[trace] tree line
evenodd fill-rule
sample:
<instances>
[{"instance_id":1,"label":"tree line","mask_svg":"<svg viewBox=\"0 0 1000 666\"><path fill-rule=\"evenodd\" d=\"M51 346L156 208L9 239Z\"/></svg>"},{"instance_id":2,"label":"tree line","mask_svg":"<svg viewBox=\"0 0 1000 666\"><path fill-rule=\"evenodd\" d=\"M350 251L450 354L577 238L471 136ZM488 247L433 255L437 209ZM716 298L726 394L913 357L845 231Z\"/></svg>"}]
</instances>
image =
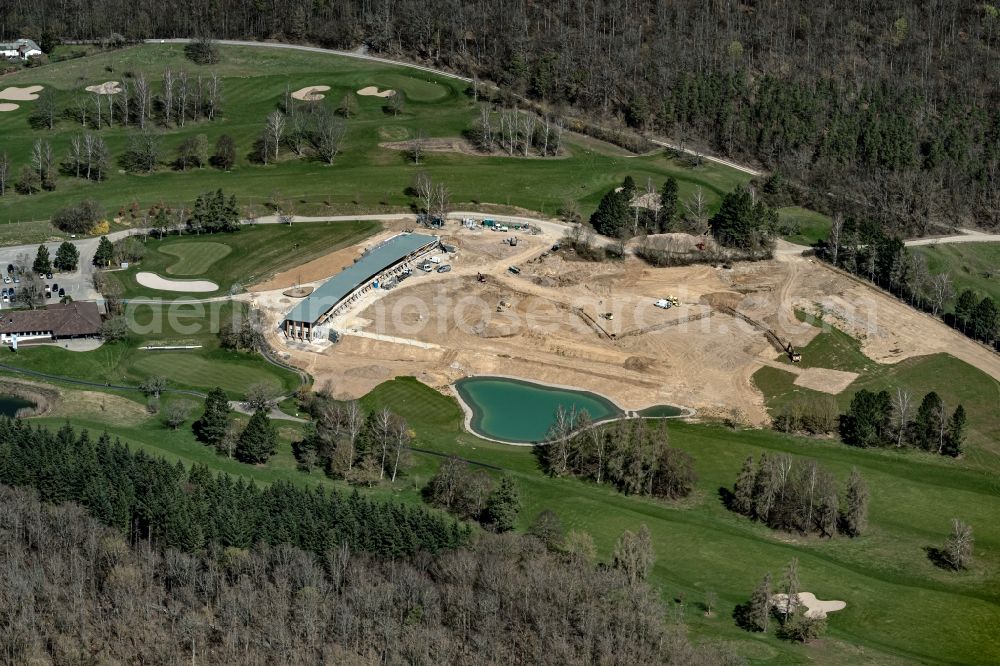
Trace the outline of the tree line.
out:
<instances>
[{"instance_id":1,"label":"tree line","mask_svg":"<svg viewBox=\"0 0 1000 666\"><path fill-rule=\"evenodd\" d=\"M35 488L43 502L78 502L100 520L125 534L132 542L143 538L160 546L193 553L215 544L222 547L247 548L260 541L271 545L287 544L321 555L344 543L353 551L365 551L392 557L423 551L433 552L466 543L469 529L421 508L377 501L320 487L302 488L280 481L261 488L243 478L210 471L205 465L195 465L188 469L133 449L105 434L94 440L87 431L77 432L67 424L55 432L4 418L0 423L0 483Z\"/></svg>"},{"instance_id":2,"label":"tree line","mask_svg":"<svg viewBox=\"0 0 1000 666\"><path fill-rule=\"evenodd\" d=\"M840 419L840 433L844 443L864 448L876 447L887 448L913 447L943 455L956 457L962 454L966 435L967 417L963 404L958 404L950 414L944 401L935 391L927 393L916 408L910 392L898 387L893 394L885 390L874 392L864 389L858 391L853 397L849 409Z\"/></svg>"},{"instance_id":3,"label":"tree line","mask_svg":"<svg viewBox=\"0 0 1000 666\"><path fill-rule=\"evenodd\" d=\"M814 460L800 460L785 454L771 454L763 453L756 464L750 455L744 462L732 491L724 497L730 510L761 522L772 528L830 537L838 533L853 537L863 534L867 527L869 492L866 484L856 469L852 469L842 493L834 476Z\"/></svg>"},{"instance_id":4,"label":"tree line","mask_svg":"<svg viewBox=\"0 0 1000 666\"><path fill-rule=\"evenodd\" d=\"M743 662L726 649L690 643L681 625L668 623L663 600L642 579L631 580L622 566L600 565L589 550L572 546L549 550L535 536L485 535L469 546L399 558L377 557L339 545L318 554L292 546L259 542L248 548L208 547L194 554L146 541L127 542L118 531L101 524L76 503L43 504L34 492L0 485L0 549L4 554L0 611L9 630L0 633L0 652L8 663L75 663L83 653L97 662L249 664L382 663L668 663L683 666L734 666ZM624 547L620 564L635 560L627 555L644 551Z\"/></svg>"},{"instance_id":5,"label":"tree line","mask_svg":"<svg viewBox=\"0 0 1000 666\"><path fill-rule=\"evenodd\" d=\"M149 0L126 4L108 0L84 4L12 0L0 8L0 20L11 32L36 35L47 45L66 39L187 37L205 33L221 38L284 39L353 50L362 41L372 52L403 57L495 82L503 89L551 108L579 109L605 123L665 134L677 143L759 163L793 180L814 203L857 200L887 225L920 229L935 220L975 219L992 226L1000 222L1000 119L994 108L1000 78L994 61L1000 25L996 8L988 3L920 5L894 0L852 11L829 12L825 7L803 1L755 6L752 16L739 7L714 8L695 1L619 3L600 0L583 7L571 2L539 5L471 0L456 4L440 0L401 0L388 7L358 0L304 5L286 0L264 4L242 0L225 0L215 12L184 11Z\"/></svg>"},{"instance_id":6,"label":"tree line","mask_svg":"<svg viewBox=\"0 0 1000 666\"><path fill-rule=\"evenodd\" d=\"M606 425L594 425L587 412L559 406L546 440L536 446L535 450L544 470L552 476L570 475L588 479L598 483L610 483L626 494L642 495L674 500L689 496L697 480L692 457L687 452L670 446L668 428L665 420L633 419L620 419Z\"/></svg>"},{"instance_id":7,"label":"tree line","mask_svg":"<svg viewBox=\"0 0 1000 666\"><path fill-rule=\"evenodd\" d=\"M483 469L474 471L468 462L453 456L443 462L423 490L423 496L428 503L448 511L465 520L475 520L485 528L497 533L510 531L515 528L521 504L519 491L512 477L508 475L501 476L499 484L495 483L490 475Z\"/></svg>"}]
</instances>

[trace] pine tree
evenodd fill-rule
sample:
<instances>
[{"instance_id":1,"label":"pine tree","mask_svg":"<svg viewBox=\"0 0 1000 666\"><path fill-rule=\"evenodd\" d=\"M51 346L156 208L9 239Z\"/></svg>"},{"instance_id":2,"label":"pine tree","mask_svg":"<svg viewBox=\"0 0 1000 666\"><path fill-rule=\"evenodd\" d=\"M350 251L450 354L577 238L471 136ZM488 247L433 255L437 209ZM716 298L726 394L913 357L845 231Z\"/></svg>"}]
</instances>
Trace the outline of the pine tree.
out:
<instances>
[{"instance_id":1,"label":"pine tree","mask_svg":"<svg viewBox=\"0 0 1000 666\"><path fill-rule=\"evenodd\" d=\"M869 493L865 482L856 468L852 468L844 496L844 505L841 512L841 519L842 531L850 537L860 536L867 529L867 520Z\"/></svg>"},{"instance_id":2,"label":"pine tree","mask_svg":"<svg viewBox=\"0 0 1000 666\"><path fill-rule=\"evenodd\" d=\"M781 620L783 625L787 623L792 617L798 604L799 583L798 570L798 559L793 557L789 562L784 572L780 588L785 596L782 611Z\"/></svg>"},{"instance_id":3,"label":"pine tree","mask_svg":"<svg viewBox=\"0 0 1000 666\"><path fill-rule=\"evenodd\" d=\"M205 412L193 425L194 431L198 439L207 444L214 446L218 445L225 436L229 424L231 412L228 397L223 389L217 387L208 394L205 400Z\"/></svg>"},{"instance_id":4,"label":"pine tree","mask_svg":"<svg viewBox=\"0 0 1000 666\"><path fill-rule=\"evenodd\" d=\"M257 410L252 416L241 434L235 449L235 457L242 462L253 464L260 464L265 462L274 454L277 444L277 430L264 410Z\"/></svg>"},{"instance_id":5,"label":"pine tree","mask_svg":"<svg viewBox=\"0 0 1000 666\"><path fill-rule=\"evenodd\" d=\"M113 255L113 245L106 236L102 236L99 241L99 243L92 261L93 265L97 267L107 267L110 265Z\"/></svg>"},{"instance_id":6,"label":"pine tree","mask_svg":"<svg viewBox=\"0 0 1000 666\"><path fill-rule=\"evenodd\" d=\"M967 418L963 405L959 404L954 411L947 424L944 445L942 449L942 454L957 457L962 453L965 437L965 433Z\"/></svg>"},{"instance_id":7,"label":"pine tree","mask_svg":"<svg viewBox=\"0 0 1000 666\"><path fill-rule=\"evenodd\" d=\"M997 339L998 332L998 327L1000 327L1000 310L993 298L987 296L978 304L972 314L972 334L977 339L989 343Z\"/></svg>"},{"instance_id":8,"label":"pine tree","mask_svg":"<svg viewBox=\"0 0 1000 666\"><path fill-rule=\"evenodd\" d=\"M756 251L768 248L777 225L777 213L760 201L754 202L750 190L739 185L735 190L724 197L719 212L710 219L710 227L716 240L723 245L751 251Z\"/></svg>"},{"instance_id":9,"label":"pine tree","mask_svg":"<svg viewBox=\"0 0 1000 666\"><path fill-rule=\"evenodd\" d=\"M678 209L678 185L676 180L673 176L669 176L665 181L660 194L660 207L657 212L657 219L660 231L665 232L669 231L676 217Z\"/></svg>"},{"instance_id":10,"label":"pine tree","mask_svg":"<svg viewBox=\"0 0 1000 666\"><path fill-rule=\"evenodd\" d=\"M71 272L76 270L79 259L79 251L73 243L65 240L58 248L53 265L57 270L65 272Z\"/></svg>"},{"instance_id":11,"label":"pine tree","mask_svg":"<svg viewBox=\"0 0 1000 666\"><path fill-rule=\"evenodd\" d=\"M619 237L622 231L626 229L629 223L629 204L624 192L617 192L613 190L605 194L595 211L590 218L590 223L598 233L612 237Z\"/></svg>"},{"instance_id":12,"label":"pine tree","mask_svg":"<svg viewBox=\"0 0 1000 666\"><path fill-rule=\"evenodd\" d=\"M499 485L488 497L485 508L484 523L490 526L495 532L506 532L514 529L521 506L519 492L512 477L507 474L501 478Z\"/></svg>"},{"instance_id":13,"label":"pine tree","mask_svg":"<svg viewBox=\"0 0 1000 666\"><path fill-rule=\"evenodd\" d=\"M943 405L941 398L936 392L930 391L923 399L918 409L914 424L915 440L920 447L928 450L932 450L938 447L939 438L944 428L944 423L942 423Z\"/></svg>"},{"instance_id":14,"label":"pine tree","mask_svg":"<svg viewBox=\"0 0 1000 666\"><path fill-rule=\"evenodd\" d=\"M956 327L960 328L965 333L969 333L969 327L979 300L975 292L970 289L965 289L960 294L955 303L954 312Z\"/></svg>"},{"instance_id":15,"label":"pine tree","mask_svg":"<svg viewBox=\"0 0 1000 666\"><path fill-rule=\"evenodd\" d=\"M45 245L40 245L33 263L32 268L33 272L40 274L50 273L52 270L52 266L49 251Z\"/></svg>"}]
</instances>

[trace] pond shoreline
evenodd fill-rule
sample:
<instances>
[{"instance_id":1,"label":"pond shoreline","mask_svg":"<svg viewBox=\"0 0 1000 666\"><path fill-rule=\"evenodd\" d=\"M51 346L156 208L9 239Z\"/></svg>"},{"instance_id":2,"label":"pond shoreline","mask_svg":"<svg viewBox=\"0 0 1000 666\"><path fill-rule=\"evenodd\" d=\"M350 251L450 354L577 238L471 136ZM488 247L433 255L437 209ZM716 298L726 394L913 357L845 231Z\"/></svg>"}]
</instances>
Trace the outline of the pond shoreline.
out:
<instances>
[{"instance_id":1,"label":"pond shoreline","mask_svg":"<svg viewBox=\"0 0 1000 666\"><path fill-rule=\"evenodd\" d=\"M626 409L607 396L594 391L571 386L507 375L490 374L488 375L469 375L449 384L447 388L456 399L464 414L463 424L466 431L475 436L488 441L513 446L530 447L543 442L514 441L501 439L486 434L473 427L473 420L478 416L475 407L467 401L457 384L461 381L471 379L493 379L506 380L547 389L553 389L594 396L612 406L617 413L593 422L590 428L620 420L633 418L660 419L691 418L697 413L693 408L676 405L665 406L661 403L653 403L638 409ZM640 413L656 407L670 407L679 410L679 414L668 416L644 416Z\"/></svg>"}]
</instances>

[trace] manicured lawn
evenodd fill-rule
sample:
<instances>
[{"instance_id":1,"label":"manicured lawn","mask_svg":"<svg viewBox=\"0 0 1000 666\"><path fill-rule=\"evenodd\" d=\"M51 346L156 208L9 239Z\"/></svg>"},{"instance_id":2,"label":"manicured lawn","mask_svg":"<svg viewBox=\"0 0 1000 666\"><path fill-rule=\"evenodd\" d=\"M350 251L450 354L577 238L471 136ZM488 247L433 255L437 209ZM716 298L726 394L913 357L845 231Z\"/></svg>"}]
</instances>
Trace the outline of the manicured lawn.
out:
<instances>
[{"instance_id":1,"label":"manicured lawn","mask_svg":"<svg viewBox=\"0 0 1000 666\"><path fill-rule=\"evenodd\" d=\"M227 255L232 251L232 247L224 243L205 241L195 241L191 242L181 242L165 243L156 248L158 252L176 257L177 261L166 268L166 273L173 275L190 276L203 274L215 263Z\"/></svg>"},{"instance_id":2,"label":"manicured lawn","mask_svg":"<svg viewBox=\"0 0 1000 666\"><path fill-rule=\"evenodd\" d=\"M830 218L820 213L796 206L792 206L779 209L778 214L782 223L797 230L793 233L785 235L782 237L792 243L813 246L827 237L831 224Z\"/></svg>"},{"instance_id":3,"label":"manicured lawn","mask_svg":"<svg viewBox=\"0 0 1000 666\"><path fill-rule=\"evenodd\" d=\"M219 349L217 336L218 326L234 317L238 307L231 302L180 306L132 305L125 311L131 332L127 341L106 344L91 352L75 352L49 345L22 347L15 353L5 347L0 350L0 363L76 379L133 386L153 375L166 376L169 387L205 392L220 385L235 399L241 398L250 384L265 381L273 382L289 394L299 387L297 374L270 364L258 355ZM158 345L203 345L198 349L175 351L144 350L139 347Z\"/></svg>"},{"instance_id":4,"label":"manicured lawn","mask_svg":"<svg viewBox=\"0 0 1000 666\"><path fill-rule=\"evenodd\" d=\"M913 661L989 661L1000 658L992 627L1000 620L1000 555L1000 528L994 518L1000 506L994 485L986 475L945 460L868 451L764 431L734 432L720 427L671 423L671 443L692 453L700 479L695 500L678 505L624 496L609 488L570 479L552 479L541 474L531 450L485 442L461 431L461 414L455 401L407 378L380 385L364 400L370 407L385 404L405 416L418 434L416 446L503 468L516 477L525 501L520 524L525 528L543 507L556 511L567 529L584 529L596 539L602 557L609 557L614 541L623 530L649 526L658 556L653 576L667 599L685 598L684 616L696 635L734 641L766 663L856 663L859 655L841 641L861 646L869 664L891 657ZM842 481L856 465L872 488L871 531L863 538L823 540L773 532L723 509L716 490L732 485L744 457L765 452L783 452L816 458ZM799 557L803 588L823 598L846 599L848 609L829 618L829 637L820 648L786 645L772 638L745 634L734 626L730 614L734 605L744 600L766 570L776 574L792 556ZM959 515L976 527L978 564L968 573L953 574L934 568L923 549L943 542L951 515ZM720 612L706 619L699 604L709 589L720 595Z\"/></svg>"},{"instance_id":5,"label":"manicured lawn","mask_svg":"<svg viewBox=\"0 0 1000 666\"><path fill-rule=\"evenodd\" d=\"M420 170L448 186L454 208L484 205L525 208L553 216L568 198L577 201L586 216L595 208L602 195L631 174L640 185L650 177L658 188L669 174L677 177L682 199L699 187L703 188L711 210L716 208L722 194L747 181L747 175L710 162L692 169L670 160L662 152L641 156L623 156L618 148L566 134L566 156L555 159L428 153L418 166L411 164L401 151L380 147L381 142L403 140L424 133L430 137L458 137L473 124L479 110L460 82L399 67L320 54L241 47L222 47L222 61L218 66L201 67L185 59L179 45L144 45L62 62L4 77L5 85L45 85L55 89L64 107L82 86L144 72L158 91L165 67L205 76L218 71L224 86L223 115L216 121L189 122L183 127L159 127L163 166L153 175L124 174L116 163L103 184L60 175L55 191L26 196L12 194L0 200L0 221L46 219L58 209L88 196L97 199L112 213L137 203L141 211L158 202L173 206L190 204L197 195L220 188L238 197L239 204L261 206L275 199L298 214L408 211L416 199L405 193ZM280 160L265 167L250 162L249 155L267 114L282 102L286 91L319 84L330 86L325 102L336 106L344 96L368 85L395 89L406 97L406 110L397 117L386 111L386 99L357 96L358 113L347 120L347 140L333 167L309 159L295 159L286 147ZM29 161L32 143L39 138L50 141L59 160L67 152L71 138L84 130L76 121L62 117L53 131L32 129L29 123L32 105L27 103L13 113L0 114L0 135L13 163L12 174ZM175 170L168 166L182 140L203 133L211 145L224 133L234 137L239 162L230 173L211 168ZM99 130L115 160L125 152L132 129L116 126Z\"/></svg>"},{"instance_id":6,"label":"manicured lawn","mask_svg":"<svg viewBox=\"0 0 1000 666\"><path fill-rule=\"evenodd\" d=\"M165 292L141 286L135 281L135 273L149 271L160 275L175 274L190 278L209 279L220 286L217 292L200 294L204 296L230 292L234 284L245 288L281 270L290 268L340 248L352 245L376 232L381 227L377 222L355 221L351 222L307 222L290 225L261 225L241 228L238 232L211 235L208 242L205 236L168 236L162 240L147 240L145 258L125 271L110 273L123 285L126 296L170 296L172 292Z\"/></svg>"},{"instance_id":7,"label":"manicured lawn","mask_svg":"<svg viewBox=\"0 0 1000 666\"><path fill-rule=\"evenodd\" d=\"M924 255L927 259L929 271L933 274L946 272L950 275L956 294L965 289L972 289L982 297L988 295L1000 303L1000 243L957 243L951 244L912 247L911 250Z\"/></svg>"}]
</instances>

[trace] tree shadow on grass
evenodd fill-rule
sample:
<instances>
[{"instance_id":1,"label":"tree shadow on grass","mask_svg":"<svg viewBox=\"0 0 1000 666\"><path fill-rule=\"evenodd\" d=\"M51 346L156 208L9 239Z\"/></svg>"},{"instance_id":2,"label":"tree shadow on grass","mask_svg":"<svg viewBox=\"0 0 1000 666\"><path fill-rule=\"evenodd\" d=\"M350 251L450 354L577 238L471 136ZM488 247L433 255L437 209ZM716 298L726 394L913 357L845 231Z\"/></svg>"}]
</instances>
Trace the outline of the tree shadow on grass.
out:
<instances>
[{"instance_id":1,"label":"tree shadow on grass","mask_svg":"<svg viewBox=\"0 0 1000 666\"><path fill-rule=\"evenodd\" d=\"M729 488L723 487L719 487L717 493L724 507L730 511L734 511L733 507L735 500L735 496Z\"/></svg>"},{"instance_id":2,"label":"tree shadow on grass","mask_svg":"<svg viewBox=\"0 0 1000 666\"><path fill-rule=\"evenodd\" d=\"M946 553L943 549L933 546L925 546L924 550L929 560L936 566L945 570L954 571L955 569L948 558Z\"/></svg>"}]
</instances>

